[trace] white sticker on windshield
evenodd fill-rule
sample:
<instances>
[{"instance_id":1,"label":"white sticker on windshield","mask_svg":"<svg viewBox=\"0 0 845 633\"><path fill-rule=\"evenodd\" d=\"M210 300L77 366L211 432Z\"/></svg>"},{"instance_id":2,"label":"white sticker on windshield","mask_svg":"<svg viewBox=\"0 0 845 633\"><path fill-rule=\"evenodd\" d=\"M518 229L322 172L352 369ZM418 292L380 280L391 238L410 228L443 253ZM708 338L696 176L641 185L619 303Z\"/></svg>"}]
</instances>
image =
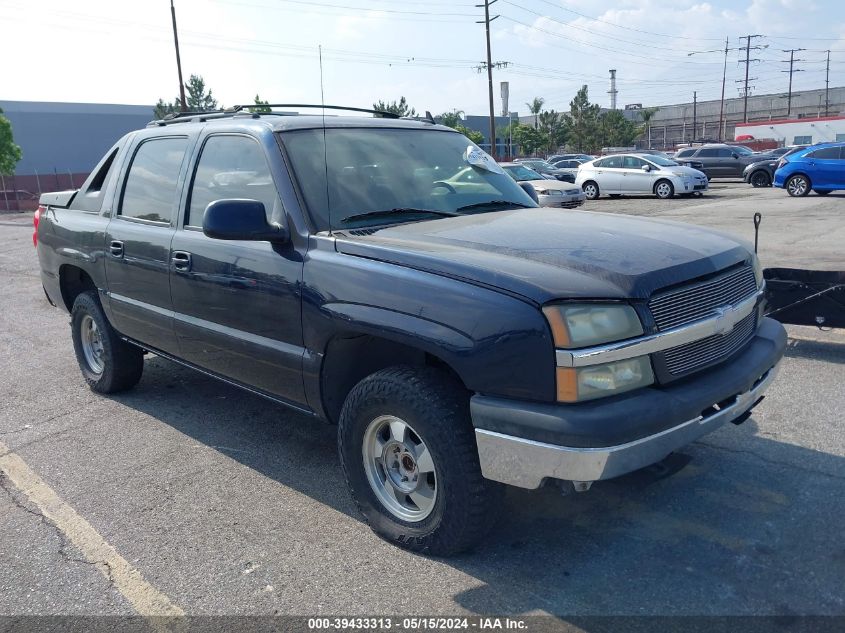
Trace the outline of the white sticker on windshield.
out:
<instances>
[{"instance_id":1,"label":"white sticker on windshield","mask_svg":"<svg viewBox=\"0 0 845 633\"><path fill-rule=\"evenodd\" d=\"M466 162L473 166L484 169L493 173L504 174L504 171L491 156L479 148L471 145L467 147L464 157Z\"/></svg>"}]
</instances>

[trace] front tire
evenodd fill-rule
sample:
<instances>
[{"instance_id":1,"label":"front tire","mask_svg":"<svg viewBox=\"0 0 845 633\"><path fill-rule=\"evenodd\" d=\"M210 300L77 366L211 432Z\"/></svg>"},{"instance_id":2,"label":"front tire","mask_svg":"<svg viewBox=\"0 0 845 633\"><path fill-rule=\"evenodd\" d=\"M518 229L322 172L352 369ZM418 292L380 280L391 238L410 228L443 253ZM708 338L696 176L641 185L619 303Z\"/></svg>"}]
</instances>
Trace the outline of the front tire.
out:
<instances>
[{"instance_id":1,"label":"front tire","mask_svg":"<svg viewBox=\"0 0 845 633\"><path fill-rule=\"evenodd\" d=\"M809 179L803 175L799 174L791 177L786 181L785 186L788 194L793 197L802 197L808 195L811 189L811 185Z\"/></svg>"},{"instance_id":2,"label":"front tire","mask_svg":"<svg viewBox=\"0 0 845 633\"><path fill-rule=\"evenodd\" d=\"M469 396L457 382L445 373L428 368L392 367L375 373L361 381L348 396L340 417L338 440L340 457L347 484L358 508L374 532L386 540L414 552L445 556L470 548L482 538L490 524L490 515L497 507L496 495L501 486L484 479L481 474L473 428L469 416Z\"/></svg>"},{"instance_id":3,"label":"front tire","mask_svg":"<svg viewBox=\"0 0 845 633\"><path fill-rule=\"evenodd\" d=\"M143 370L143 350L122 340L108 322L95 290L78 294L74 302L71 315L72 338L77 360L84 378L93 391L105 394L115 393L132 388L140 380Z\"/></svg>"},{"instance_id":4,"label":"front tire","mask_svg":"<svg viewBox=\"0 0 845 633\"><path fill-rule=\"evenodd\" d=\"M768 174L764 171L760 170L753 173L750 178L750 182L753 187L758 188L769 187L771 184L771 180Z\"/></svg>"},{"instance_id":5,"label":"front tire","mask_svg":"<svg viewBox=\"0 0 845 633\"><path fill-rule=\"evenodd\" d=\"M660 180L655 184L654 188L654 192L657 197L661 199L668 199L674 197L674 187L670 181L666 180Z\"/></svg>"},{"instance_id":6,"label":"front tire","mask_svg":"<svg viewBox=\"0 0 845 633\"><path fill-rule=\"evenodd\" d=\"M593 181L586 181L582 187L587 199L592 200L596 200L600 195L600 191L597 183Z\"/></svg>"}]
</instances>

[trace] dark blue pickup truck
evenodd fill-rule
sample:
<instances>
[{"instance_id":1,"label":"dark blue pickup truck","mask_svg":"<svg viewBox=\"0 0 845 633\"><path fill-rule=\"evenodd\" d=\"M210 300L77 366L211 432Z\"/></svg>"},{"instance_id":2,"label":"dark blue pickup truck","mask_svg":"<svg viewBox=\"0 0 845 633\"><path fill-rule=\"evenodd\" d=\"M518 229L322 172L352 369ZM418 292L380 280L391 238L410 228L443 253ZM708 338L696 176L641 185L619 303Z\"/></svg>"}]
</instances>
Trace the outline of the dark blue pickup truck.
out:
<instances>
[{"instance_id":1,"label":"dark blue pickup truck","mask_svg":"<svg viewBox=\"0 0 845 633\"><path fill-rule=\"evenodd\" d=\"M183 115L126 135L113 146L78 191L44 195L35 217L37 250L47 300L71 313L72 338L82 374L95 392L109 393L130 388L140 380L146 352L159 355L338 426L339 453L349 488L366 520L379 535L412 550L446 555L472 546L489 525L503 483L534 489L547 482L582 491L593 482L641 469L727 422L742 423L773 379L787 341L782 325L763 317L763 277L755 255L739 240L697 227L617 215L538 208L532 196L463 135L435 123L383 117L258 114L239 112Z\"/></svg>"}]
</instances>

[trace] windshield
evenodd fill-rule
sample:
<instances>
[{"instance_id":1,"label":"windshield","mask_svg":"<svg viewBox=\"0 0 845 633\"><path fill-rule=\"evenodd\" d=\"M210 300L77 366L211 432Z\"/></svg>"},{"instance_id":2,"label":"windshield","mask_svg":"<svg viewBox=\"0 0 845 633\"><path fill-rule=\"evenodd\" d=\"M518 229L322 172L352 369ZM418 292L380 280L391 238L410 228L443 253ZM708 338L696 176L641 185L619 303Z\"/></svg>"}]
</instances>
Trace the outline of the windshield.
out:
<instances>
[{"instance_id":1,"label":"windshield","mask_svg":"<svg viewBox=\"0 0 845 633\"><path fill-rule=\"evenodd\" d=\"M505 171L511 175L517 182L536 180L545 180L540 174L525 166L517 164L517 165L504 166Z\"/></svg>"},{"instance_id":2,"label":"windshield","mask_svg":"<svg viewBox=\"0 0 845 633\"><path fill-rule=\"evenodd\" d=\"M311 217L318 231L430 219L456 212L478 213L502 209L501 201L512 203L514 207L534 207L538 206L526 192L491 159L485 160L477 147L461 134L428 129L330 128L325 130L318 128L284 132L282 138ZM493 201L498 203L488 208L477 206L465 211L459 209ZM377 213L402 209L396 214Z\"/></svg>"},{"instance_id":3,"label":"windshield","mask_svg":"<svg viewBox=\"0 0 845 633\"><path fill-rule=\"evenodd\" d=\"M680 164L676 161L657 154L652 155L647 155L645 158L649 161L659 166L676 166Z\"/></svg>"}]
</instances>

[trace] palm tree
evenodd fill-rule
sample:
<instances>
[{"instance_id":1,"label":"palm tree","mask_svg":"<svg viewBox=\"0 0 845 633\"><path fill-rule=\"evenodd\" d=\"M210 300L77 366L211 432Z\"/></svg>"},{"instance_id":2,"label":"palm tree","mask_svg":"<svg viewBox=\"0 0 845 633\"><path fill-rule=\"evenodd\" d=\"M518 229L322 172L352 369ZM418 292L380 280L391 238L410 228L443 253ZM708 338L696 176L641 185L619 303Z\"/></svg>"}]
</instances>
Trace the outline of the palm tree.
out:
<instances>
[{"instance_id":1,"label":"palm tree","mask_svg":"<svg viewBox=\"0 0 845 633\"><path fill-rule=\"evenodd\" d=\"M658 107L653 107L651 108L647 108L640 110L640 116L643 123L641 131L645 131L647 138L648 149L651 149L650 122L659 109Z\"/></svg>"},{"instance_id":2,"label":"palm tree","mask_svg":"<svg viewBox=\"0 0 845 633\"><path fill-rule=\"evenodd\" d=\"M526 103L527 108L528 107L531 114L534 115L534 125L535 129L538 129L538 116L542 110L543 106L545 102L544 98L540 97L535 97L530 103Z\"/></svg>"}]
</instances>

